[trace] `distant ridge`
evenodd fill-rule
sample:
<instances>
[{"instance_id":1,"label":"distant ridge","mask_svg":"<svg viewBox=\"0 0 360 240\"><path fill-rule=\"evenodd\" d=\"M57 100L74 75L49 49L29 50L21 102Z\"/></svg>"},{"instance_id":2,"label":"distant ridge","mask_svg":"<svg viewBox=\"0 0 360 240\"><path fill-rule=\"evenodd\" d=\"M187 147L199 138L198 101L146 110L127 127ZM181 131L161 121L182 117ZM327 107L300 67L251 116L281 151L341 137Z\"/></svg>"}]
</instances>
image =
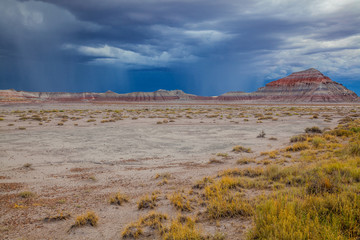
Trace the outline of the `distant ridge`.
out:
<instances>
[{"instance_id":1,"label":"distant ridge","mask_svg":"<svg viewBox=\"0 0 360 240\"><path fill-rule=\"evenodd\" d=\"M312 68L302 71L293 73L286 77L271 82L254 92L248 93L237 91L232 91L219 96L207 97L185 93L181 90L166 90L160 89L154 92L135 92L123 94L119 94L109 90L104 93L93 93L89 92L79 93L53 92L35 92L17 91L12 89L6 90L0 90L0 102L84 102L101 101L105 102L109 101L128 102L165 102L216 101L229 101L249 103L262 103L277 102L281 103L338 102L358 102L359 98L354 92L349 90L342 85L332 80L314 68Z\"/></svg>"}]
</instances>

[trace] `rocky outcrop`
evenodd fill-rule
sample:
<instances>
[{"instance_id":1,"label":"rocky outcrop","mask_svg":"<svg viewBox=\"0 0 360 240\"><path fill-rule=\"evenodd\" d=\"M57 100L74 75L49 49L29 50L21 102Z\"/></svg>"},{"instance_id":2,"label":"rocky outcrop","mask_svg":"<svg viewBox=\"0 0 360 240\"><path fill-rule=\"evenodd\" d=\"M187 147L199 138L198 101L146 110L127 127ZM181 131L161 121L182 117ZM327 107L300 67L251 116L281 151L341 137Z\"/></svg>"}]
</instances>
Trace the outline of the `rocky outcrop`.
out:
<instances>
[{"instance_id":1,"label":"rocky outcrop","mask_svg":"<svg viewBox=\"0 0 360 240\"><path fill-rule=\"evenodd\" d=\"M353 92L349 90L339 83L333 81L328 77L324 75L319 71L313 68L307 70L293 73L288 76L269 83L264 87L260 88L255 92L251 93L235 92L230 92L219 96L219 100L228 101L237 101L235 100L266 102L351 102L358 101L358 96Z\"/></svg>"}]
</instances>

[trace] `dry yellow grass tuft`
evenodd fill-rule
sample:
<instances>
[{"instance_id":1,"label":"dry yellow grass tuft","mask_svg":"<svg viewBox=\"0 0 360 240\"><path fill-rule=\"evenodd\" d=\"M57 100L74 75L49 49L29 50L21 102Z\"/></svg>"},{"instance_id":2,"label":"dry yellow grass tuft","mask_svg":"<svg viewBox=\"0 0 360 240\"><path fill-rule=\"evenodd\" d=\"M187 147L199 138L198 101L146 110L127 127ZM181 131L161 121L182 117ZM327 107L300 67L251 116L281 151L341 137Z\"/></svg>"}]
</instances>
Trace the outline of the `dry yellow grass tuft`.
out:
<instances>
[{"instance_id":1,"label":"dry yellow grass tuft","mask_svg":"<svg viewBox=\"0 0 360 240\"><path fill-rule=\"evenodd\" d=\"M157 206L158 196L156 193L152 193L152 195L151 196L147 195L143 196L138 202L138 208L139 210L148 208L152 209L156 207Z\"/></svg>"},{"instance_id":2,"label":"dry yellow grass tuft","mask_svg":"<svg viewBox=\"0 0 360 240\"><path fill-rule=\"evenodd\" d=\"M238 145L232 148L234 149L231 151L236 152L241 152L250 153L252 152L251 148L248 148Z\"/></svg>"},{"instance_id":3,"label":"dry yellow grass tuft","mask_svg":"<svg viewBox=\"0 0 360 240\"><path fill-rule=\"evenodd\" d=\"M92 211L88 211L88 212L82 215L76 217L75 223L72 226L72 228L77 227L88 225L92 226L96 226L98 222L98 216Z\"/></svg>"},{"instance_id":4,"label":"dry yellow grass tuft","mask_svg":"<svg viewBox=\"0 0 360 240\"><path fill-rule=\"evenodd\" d=\"M110 204L122 205L124 203L129 201L129 197L126 195L122 194L119 192L118 192L112 196L110 196L109 200Z\"/></svg>"},{"instance_id":5,"label":"dry yellow grass tuft","mask_svg":"<svg viewBox=\"0 0 360 240\"><path fill-rule=\"evenodd\" d=\"M306 142L299 142L297 143L296 143L292 145L287 147L286 150L287 151L293 151L291 152L301 151L309 148L310 147L308 143Z\"/></svg>"},{"instance_id":6,"label":"dry yellow grass tuft","mask_svg":"<svg viewBox=\"0 0 360 240\"><path fill-rule=\"evenodd\" d=\"M190 200L182 193L176 192L169 196L169 199L172 205L174 205L176 209L183 211L191 211L192 207L191 209Z\"/></svg>"}]
</instances>

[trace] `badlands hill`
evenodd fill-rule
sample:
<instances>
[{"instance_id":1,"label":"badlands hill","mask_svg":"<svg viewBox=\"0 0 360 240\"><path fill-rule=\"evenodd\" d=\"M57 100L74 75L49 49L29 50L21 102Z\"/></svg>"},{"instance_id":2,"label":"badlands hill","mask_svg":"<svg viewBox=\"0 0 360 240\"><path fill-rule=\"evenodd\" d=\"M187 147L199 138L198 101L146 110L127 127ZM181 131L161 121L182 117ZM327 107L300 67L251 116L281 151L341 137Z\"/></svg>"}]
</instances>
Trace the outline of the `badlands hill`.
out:
<instances>
[{"instance_id":1,"label":"badlands hill","mask_svg":"<svg viewBox=\"0 0 360 240\"><path fill-rule=\"evenodd\" d=\"M184 93L182 90L174 90L170 91L164 90L160 90L153 92L136 92L124 94L120 94L110 91L103 93L72 93L50 92L30 92L10 90L0 90L0 102L68 102L91 101L119 101L146 102L169 101L181 102L192 101L228 101L252 103L262 103L277 102L288 103L327 102L357 102L359 99L357 95L339 83L333 81L316 69L312 68L307 70L293 73L288 76L272 82L252 93L248 93L237 91L229 92L219 96L211 97L207 97Z\"/></svg>"},{"instance_id":2,"label":"badlands hill","mask_svg":"<svg viewBox=\"0 0 360 240\"><path fill-rule=\"evenodd\" d=\"M313 68L302 71L293 73L288 76L269 83L264 87L260 88L255 92L251 93L237 92L228 92L218 97L219 100L228 101L248 101L275 102L351 102L358 101L358 97L354 92L349 90L341 84L331 80L330 78L324 75L319 71Z\"/></svg>"}]
</instances>

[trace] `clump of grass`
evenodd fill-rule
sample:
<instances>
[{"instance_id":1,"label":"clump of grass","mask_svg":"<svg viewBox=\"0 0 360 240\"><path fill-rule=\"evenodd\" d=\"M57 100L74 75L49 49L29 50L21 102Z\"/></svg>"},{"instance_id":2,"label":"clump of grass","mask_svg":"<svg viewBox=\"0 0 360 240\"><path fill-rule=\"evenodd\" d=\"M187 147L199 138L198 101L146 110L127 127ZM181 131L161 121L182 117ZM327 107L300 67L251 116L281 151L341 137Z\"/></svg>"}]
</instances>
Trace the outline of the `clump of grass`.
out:
<instances>
[{"instance_id":1,"label":"clump of grass","mask_svg":"<svg viewBox=\"0 0 360 240\"><path fill-rule=\"evenodd\" d=\"M268 157L274 159L275 159L279 152L276 150L272 150L274 151L265 152L261 152L262 157L264 155L270 156Z\"/></svg>"},{"instance_id":2,"label":"clump of grass","mask_svg":"<svg viewBox=\"0 0 360 240\"><path fill-rule=\"evenodd\" d=\"M169 173L163 173L161 174L156 174L155 179L163 179L157 184L160 186L164 185L168 183L168 178L172 177L171 176L171 174Z\"/></svg>"},{"instance_id":3,"label":"clump of grass","mask_svg":"<svg viewBox=\"0 0 360 240\"><path fill-rule=\"evenodd\" d=\"M219 176L240 176L253 177L257 177L263 175L264 171L264 169L260 167L252 168L248 167L250 168L240 169L236 168L230 169L225 170L219 173Z\"/></svg>"},{"instance_id":4,"label":"clump of grass","mask_svg":"<svg viewBox=\"0 0 360 240\"><path fill-rule=\"evenodd\" d=\"M44 219L45 222L51 222L65 220L69 219L72 216L68 213L65 213L61 211L62 212L58 212L56 215L50 216L49 216L45 218Z\"/></svg>"},{"instance_id":5,"label":"clump of grass","mask_svg":"<svg viewBox=\"0 0 360 240\"><path fill-rule=\"evenodd\" d=\"M96 226L99 218L98 217L93 211L88 211L88 212L82 215L77 216L75 222L72 226L72 228L77 227L88 225L92 226Z\"/></svg>"},{"instance_id":6,"label":"clump of grass","mask_svg":"<svg viewBox=\"0 0 360 240\"><path fill-rule=\"evenodd\" d=\"M325 144L325 142L324 138L320 137L315 137L311 139L311 141L312 145L316 148L319 148L320 146Z\"/></svg>"},{"instance_id":7,"label":"clump of grass","mask_svg":"<svg viewBox=\"0 0 360 240\"><path fill-rule=\"evenodd\" d=\"M314 176L311 176L311 178L306 188L306 192L309 194L314 194L333 193L339 191L339 187L335 184L334 180L328 176L321 174L314 174Z\"/></svg>"},{"instance_id":8,"label":"clump of grass","mask_svg":"<svg viewBox=\"0 0 360 240\"><path fill-rule=\"evenodd\" d=\"M20 127L17 129L22 130L26 130L26 128L24 127Z\"/></svg>"},{"instance_id":9,"label":"clump of grass","mask_svg":"<svg viewBox=\"0 0 360 240\"><path fill-rule=\"evenodd\" d=\"M290 138L290 142L303 142L307 140L307 135L301 134L302 135L297 135Z\"/></svg>"},{"instance_id":10,"label":"clump of grass","mask_svg":"<svg viewBox=\"0 0 360 240\"><path fill-rule=\"evenodd\" d=\"M119 192L117 192L117 193L110 197L109 200L110 204L123 205L121 204L125 203L129 201L129 197L126 195L122 194Z\"/></svg>"},{"instance_id":11,"label":"clump of grass","mask_svg":"<svg viewBox=\"0 0 360 240\"><path fill-rule=\"evenodd\" d=\"M300 142L296 143L292 145L287 147L286 150L287 151L293 151L291 152L301 151L309 148L309 146L307 142Z\"/></svg>"},{"instance_id":12,"label":"clump of grass","mask_svg":"<svg viewBox=\"0 0 360 240\"><path fill-rule=\"evenodd\" d=\"M155 179L165 179L166 177L166 179L171 177L171 174L167 172L165 173L158 173L155 175Z\"/></svg>"},{"instance_id":13,"label":"clump of grass","mask_svg":"<svg viewBox=\"0 0 360 240\"><path fill-rule=\"evenodd\" d=\"M97 180L95 176L93 175L92 175L88 177L89 180L96 181Z\"/></svg>"},{"instance_id":14,"label":"clump of grass","mask_svg":"<svg viewBox=\"0 0 360 240\"><path fill-rule=\"evenodd\" d=\"M227 153L217 153L216 156L223 157L224 158L228 158L229 156L229 154Z\"/></svg>"},{"instance_id":15,"label":"clump of grass","mask_svg":"<svg viewBox=\"0 0 360 240\"><path fill-rule=\"evenodd\" d=\"M265 169L264 174L266 178L272 181L278 181L287 177L290 173L291 172L287 172L283 169L282 169L276 165L270 165Z\"/></svg>"},{"instance_id":16,"label":"clump of grass","mask_svg":"<svg viewBox=\"0 0 360 240\"><path fill-rule=\"evenodd\" d=\"M236 152L241 152L250 153L252 152L251 148L248 148L238 145L232 148L234 149L231 151Z\"/></svg>"},{"instance_id":17,"label":"clump of grass","mask_svg":"<svg viewBox=\"0 0 360 240\"><path fill-rule=\"evenodd\" d=\"M183 211L191 211L192 207L191 209L190 200L182 193L175 192L174 194L169 197L170 202L174 205L176 209Z\"/></svg>"},{"instance_id":18,"label":"clump of grass","mask_svg":"<svg viewBox=\"0 0 360 240\"><path fill-rule=\"evenodd\" d=\"M195 188L202 189L208 185L214 182L215 181L211 178L209 177L205 177L201 180L197 181L197 183L192 187Z\"/></svg>"},{"instance_id":19,"label":"clump of grass","mask_svg":"<svg viewBox=\"0 0 360 240\"><path fill-rule=\"evenodd\" d=\"M220 164L224 163L224 161L216 159L217 158L210 158L209 162L207 163L212 164Z\"/></svg>"},{"instance_id":20,"label":"clump of grass","mask_svg":"<svg viewBox=\"0 0 360 240\"><path fill-rule=\"evenodd\" d=\"M162 179L158 184L158 186L162 186L163 185L168 184L168 179L166 178Z\"/></svg>"},{"instance_id":21,"label":"clump of grass","mask_svg":"<svg viewBox=\"0 0 360 240\"><path fill-rule=\"evenodd\" d=\"M243 165L253 163L255 163L255 160L251 158L247 158L246 157L239 159L235 162L238 164Z\"/></svg>"},{"instance_id":22,"label":"clump of grass","mask_svg":"<svg viewBox=\"0 0 360 240\"><path fill-rule=\"evenodd\" d=\"M308 133L322 133L322 131L319 127L315 126L311 127L309 127L305 129L305 132Z\"/></svg>"},{"instance_id":23,"label":"clump of grass","mask_svg":"<svg viewBox=\"0 0 360 240\"><path fill-rule=\"evenodd\" d=\"M164 226L163 222L168 219L168 216L164 214L152 211L147 215L143 217L142 217L136 222L132 223L127 226L126 227L122 233L122 237L125 238L135 238L135 239L139 237L143 234L143 229L144 227L148 227L152 230L157 230L162 235L166 231L167 231L165 226Z\"/></svg>"},{"instance_id":24,"label":"clump of grass","mask_svg":"<svg viewBox=\"0 0 360 240\"><path fill-rule=\"evenodd\" d=\"M172 221L170 226L167 230L163 237L164 240L173 240L177 239L182 240L201 240L205 239L205 238L200 231L200 230L196 229L195 225L195 221L192 218L183 216L179 216L178 218Z\"/></svg>"},{"instance_id":25,"label":"clump of grass","mask_svg":"<svg viewBox=\"0 0 360 240\"><path fill-rule=\"evenodd\" d=\"M209 218L214 219L239 216L248 216L252 215L253 210L252 206L242 199L239 193L232 193L229 188L233 188L235 181L232 179L227 178L210 185L205 188L206 208L206 212Z\"/></svg>"},{"instance_id":26,"label":"clump of grass","mask_svg":"<svg viewBox=\"0 0 360 240\"><path fill-rule=\"evenodd\" d=\"M144 226L147 226L153 229L157 229L161 234L164 232L165 228L162 223L164 221L168 219L168 216L165 214L159 213L152 211L147 215L143 217L139 220L139 223Z\"/></svg>"},{"instance_id":27,"label":"clump of grass","mask_svg":"<svg viewBox=\"0 0 360 240\"><path fill-rule=\"evenodd\" d=\"M23 168L30 169L32 165L31 163L25 163L23 166Z\"/></svg>"},{"instance_id":28,"label":"clump of grass","mask_svg":"<svg viewBox=\"0 0 360 240\"><path fill-rule=\"evenodd\" d=\"M347 146L348 152L351 156L355 156L356 157L360 156L360 146L359 142L353 142L351 143Z\"/></svg>"},{"instance_id":29,"label":"clump of grass","mask_svg":"<svg viewBox=\"0 0 360 240\"><path fill-rule=\"evenodd\" d=\"M132 223L128 225L127 225L123 232L122 233L122 238L126 239L127 238L132 238L136 239L142 235L143 233L143 231L140 224L138 223Z\"/></svg>"},{"instance_id":30,"label":"clump of grass","mask_svg":"<svg viewBox=\"0 0 360 240\"><path fill-rule=\"evenodd\" d=\"M18 195L19 197L24 198L30 198L35 196L35 194L33 192L29 191L23 191L22 193L21 191Z\"/></svg>"},{"instance_id":31,"label":"clump of grass","mask_svg":"<svg viewBox=\"0 0 360 240\"><path fill-rule=\"evenodd\" d=\"M329 134L340 137L344 136L347 137L351 136L355 133L354 132L344 129L336 129L329 131Z\"/></svg>"},{"instance_id":32,"label":"clump of grass","mask_svg":"<svg viewBox=\"0 0 360 240\"><path fill-rule=\"evenodd\" d=\"M139 210L148 208L152 209L156 207L157 205L158 197L156 193L154 193L151 196L147 195L143 196L139 201L138 204L138 208Z\"/></svg>"}]
</instances>

